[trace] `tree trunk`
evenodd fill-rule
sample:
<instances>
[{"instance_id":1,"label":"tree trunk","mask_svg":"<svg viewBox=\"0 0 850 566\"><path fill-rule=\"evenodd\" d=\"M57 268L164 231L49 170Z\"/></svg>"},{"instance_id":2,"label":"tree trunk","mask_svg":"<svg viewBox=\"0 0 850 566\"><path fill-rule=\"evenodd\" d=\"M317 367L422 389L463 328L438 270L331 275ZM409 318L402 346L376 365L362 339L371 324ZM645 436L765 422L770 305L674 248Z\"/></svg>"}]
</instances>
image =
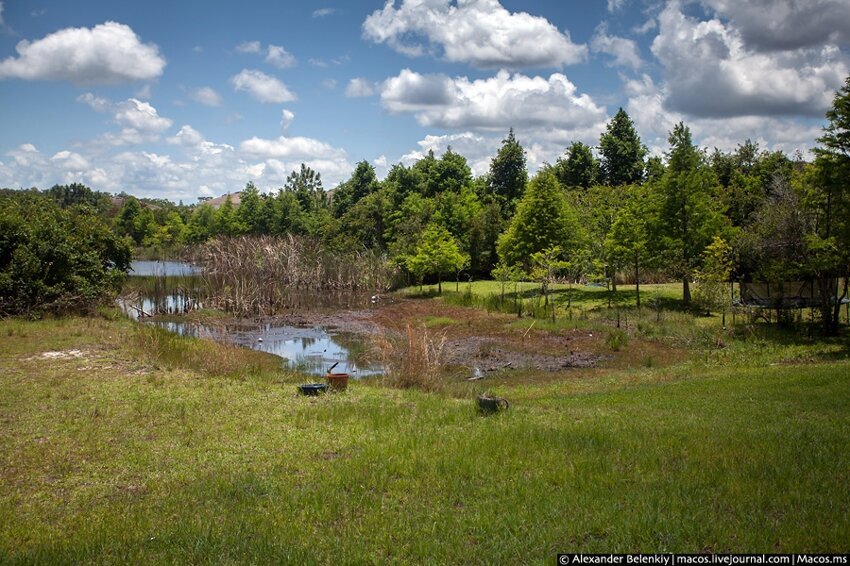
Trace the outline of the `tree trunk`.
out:
<instances>
[{"instance_id":1,"label":"tree trunk","mask_svg":"<svg viewBox=\"0 0 850 566\"><path fill-rule=\"evenodd\" d=\"M639 261L637 253L634 258L634 269L636 289L636 305L639 310L640 308L640 293L639 270Z\"/></svg>"},{"instance_id":2,"label":"tree trunk","mask_svg":"<svg viewBox=\"0 0 850 566\"><path fill-rule=\"evenodd\" d=\"M832 288L830 283L832 279L829 277L821 277L817 279L821 302L821 309L823 328L826 335L833 336L838 333L838 315L840 311L840 302L836 296L836 302L834 305L830 301L833 297L833 292L838 290Z\"/></svg>"},{"instance_id":3,"label":"tree trunk","mask_svg":"<svg viewBox=\"0 0 850 566\"><path fill-rule=\"evenodd\" d=\"M683 286L683 303L685 306L689 306L691 302L691 295L689 285L689 279L687 275L682 278Z\"/></svg>"},{"instance_id":4,"label":"tree trunk","mask_svg":"<svg viewBox=\"0 0 850 566\"><path fill-rule=\"evenodd\" d=\"M441 278L438 274L438 294L441 294L442 292L441 282Z\"/></svg>"},{"instance_id":5,"label":"tree trunk","mask_svg":"<svg viewBox=\"0 0 850 566\"><path fill-rule=\"evenodd\" d=\"M613 265L609 267L611 268L610 269L611 289L613 293L616 293L617 289L616 284L616 269Z\"/></svg>"}]
</instances>

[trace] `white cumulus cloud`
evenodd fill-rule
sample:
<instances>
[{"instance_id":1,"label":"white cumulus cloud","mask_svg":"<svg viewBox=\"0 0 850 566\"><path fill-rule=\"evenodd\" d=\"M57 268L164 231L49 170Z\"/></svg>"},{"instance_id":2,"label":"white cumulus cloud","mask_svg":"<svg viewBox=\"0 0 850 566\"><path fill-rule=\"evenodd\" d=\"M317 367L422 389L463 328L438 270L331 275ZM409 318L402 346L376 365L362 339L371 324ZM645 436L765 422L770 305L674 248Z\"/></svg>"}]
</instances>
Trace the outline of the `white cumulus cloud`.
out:
<instances>
[{"instance_id":1,"label":"white cumulus cloud","mask_svg":"<svg viewBox=\"0 0 850 566\"><path fill-rule=\"evenodd\" d=\"M525 12L511 13L496 0L403 0L397 9L393 0L388 0L382 10L377 10L367 17L363 24L363 37L378 43L385 43L398 52L411 56L420 56L434 48L440 48L442 57L451 62L464 62L480 68L560 67L586 60L587 46L572 43L568 31L561 31L544 17L530 15Z\"/></svg>"},{"instance_id":2,"label":"white cumulus cloud","mask_svg":"<svg viewBox=\"0 0 850 566\"><path fill-rule=\"evenodd\" d=\"M350 98L361 97L367 97L375 95L377 92L378 85L364 78L353 78L348 83L345 90L345 95Z\"/></svg>"},{"instance_id":3,"label":"white cumulus cloud","mask_svg":"<svg viewBox=\"0 0 850 566\"><path fill-rule=\"evenodd\" d=\"M134 98L131 98L118 104L115 113L115 121L121 126L142 132L155 133L160 133L168 129L172 125L172 121L167 118L159 116L157 110L150 104Z\"/></svg>"},{"instance_id":4,"label":"white cumulus cloud","mask_svg":"<svg viewBox=\"0 0 850 566\"><path fill-rule=\"evenodd\" d=\"M267 54L265 60L268 63L280 69L284 69L292 67L296 65L296 60L294 56L281 46L273 45L269 45L267 49Z\"/></svg>"},{"instance_id":5,"label":"white cumulus cloud","mask_svg":"<svg viewBox=\"0 0 850 566\"><path fill-rule=\"evenodd\" d=\"M129 26L111 21L91 28L65 28L34 41L21 41L16 45L17 57L10 57L0 62L0 79L16 78L27 80L66 80L78 84L113 84L131 81L153 79L161 75L166 62L155 44L144 44Z\"/></svg>"},{"instance_id":6,"label":"white cumulus cloud","mask_svg":"<svg viewBox=\"0 0 850 566\"><path fill-rule=\"evenodd\" d=\"M267 139L255 137L242 141L240 145L240 150L254 156L268 158L285 158L289 159L304 158L343 158L347 155L344 150L336 148L325 142L311 138L303 137L291 137L281 136L275 139Z\"/></svg>"},{"instance_id":7,"label":"white cumulus cloud","mask_svg":"<svg viewBox=\"0 0 850 566\"><path fill-rule=\"evenodd\" d=\"M797 150L805 152L814 145L816 137L820 135L820 126L799 119L767 116L747 116L716 118L688 116L665 108L666 91L645 74L639 79L626 80L624 89L629 98L626 110L632 118L643 141L654 155L663 155L668 149L667 137L677 122L683 121L691 130L696 144L709 149L718 148L725 151L731 151L748 138L755 141L764 149L780 150L790 154Z\"/></svg>"},{"instance_id":8,"label":"white cumulus cloud","mask_svg":"<svg viewBox=\"0 0 850 566\"><path fill-rule=\"evenodd\" d=\"M606 111L588 95L578 93L576 86L562 74L556 73L548 77L533 77L501 71L491 78L470 81L467 77L450 78L444 75L424 75L405 69L398 76L387 79L382 85L381 102L390 112L413 112L421 125L445 128L501 131L511 126L520 129L557 130L578 130L595 127L606 120Z\"/></svg>"},{"instance_id":9,"label":"white cumulus cloud","mask_svg":"<svg viewBox=\"0 0 850 566\"><path fill-rule=\"evenodd\" d=\"M108 132L99 137L99 141L111 146L128 145L134 145L158 140L161 133L170 128L173 122L167 118L159 115L157 109L147 102L132 98L117 103L105 98L96 96L91 93L85 93L77 97L77 101L87 105L97 112L112 114L114 123L121 127L120 133Z\"/></svg>"},{"instance_id":10,"label":"white cumulus cloud","mask_svg":"<svg viewBox=\"0 0 850 566\"><path fill-rule=\"evenodd\" d=\"M221 105L222 101L221 96L213 88L206 86L195 89L190 95L192 99L201 104L212 107L217 107Z\"/></svg>"},{"instance_id":11,"label":"white cumulus cloud","mask_svg":"<svg viewBox=\"0 0 850 566\"><path fill-rule=\"evenodd\" d=\"M284 83L275 77L266 74L258 70L243 69L240 73L232 77L230 81L235 90L248 92L253 97L261 102L268 103L281 103L293 101L297 99L296 95L290 91Z\"/></svg>"},{"instance_id":12,"label":"white cumulus cloud","mask_svg":"<svg viewBox=\"0 0 850 566\"><path fill-rule=\"evenodd\" d=\"M612 64L616 66L625 66L634 69L638 69L643 63L640 55L640 51L635 41L627 38L609 35L607 25L604 23L597 27L590 44L591 51L603 53L610 55L614 58Z\"/></svg>"}]
</instances>

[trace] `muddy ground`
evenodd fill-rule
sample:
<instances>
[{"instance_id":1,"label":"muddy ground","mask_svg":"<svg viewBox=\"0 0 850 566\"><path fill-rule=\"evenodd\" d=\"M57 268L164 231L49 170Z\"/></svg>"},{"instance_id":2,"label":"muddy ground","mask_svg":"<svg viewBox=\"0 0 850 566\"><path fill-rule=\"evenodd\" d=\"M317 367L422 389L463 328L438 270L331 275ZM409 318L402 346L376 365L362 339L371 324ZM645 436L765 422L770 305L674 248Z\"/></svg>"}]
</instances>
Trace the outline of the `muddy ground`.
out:
<instances>
[{"instance_id":1,"label":"muddy ground","mask_svg":"<svg viewBox=\"0 0 850 566\"><path fill-rule=\"evenodd\" d=\"M295 326L321 326L333 332L351 333L370 338L382 332L388 337L405 335L409 325L440 349L443 360L446 365L468 370L469 376L483 376L490 372L530 369L545 371L557 371L573 368L591 368L612 356L598 353L601 338L585 331L567 330L558 333L518 327L515 316L483 311L479 309L451 306L440 301L416 299L391 298L362 309L328 312L294 313L274 318L277 323Z\"/></svg>"}]
</instances>

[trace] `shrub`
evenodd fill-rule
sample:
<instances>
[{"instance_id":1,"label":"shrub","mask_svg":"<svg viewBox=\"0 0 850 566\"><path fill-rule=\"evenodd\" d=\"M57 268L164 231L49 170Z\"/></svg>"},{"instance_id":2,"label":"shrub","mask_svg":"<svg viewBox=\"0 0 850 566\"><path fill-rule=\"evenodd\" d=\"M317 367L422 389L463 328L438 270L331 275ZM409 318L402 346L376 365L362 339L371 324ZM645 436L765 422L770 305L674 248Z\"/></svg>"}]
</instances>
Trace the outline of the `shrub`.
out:
<instances>
[{"instance_id":1,"label":"shrub","mask_svg":"<svg viewBox=\"0 0 850 566\"><path fill-rule=\"evenodd\" d=\"M113 297L118 291L131 261L131 249L126 241L116 236L91 207L83 205L62 209L51 199L33 192L11 192L0 197L0 315L24 315L36 317L45 312L60 314L89 312L97 305Z\"/></svg>"}]
</instances>

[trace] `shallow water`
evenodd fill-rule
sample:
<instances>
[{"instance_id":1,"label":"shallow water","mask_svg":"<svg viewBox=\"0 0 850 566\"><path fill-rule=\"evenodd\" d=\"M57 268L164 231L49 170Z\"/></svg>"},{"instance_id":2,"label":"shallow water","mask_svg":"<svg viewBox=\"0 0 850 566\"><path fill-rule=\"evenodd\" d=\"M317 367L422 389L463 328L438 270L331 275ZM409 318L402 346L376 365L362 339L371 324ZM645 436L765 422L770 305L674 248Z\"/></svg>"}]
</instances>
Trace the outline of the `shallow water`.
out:
<instances>
[{"instance_id":1,"label":"shallow water","mask_svg":"<svg viewBox=\"0 0 850 566\"><path fill-rule=\"evenodd\" d=\"M333 367L334 372L350 373L354 378L363 377L380 373L381 368L377 365L365 364L357 364L351 357L350 349L341 343L341 336L330 333L322 327L302 327L268 324L253 324L243 321L237 324L216 326L180 321L150 321L149 324L155 324L180 335L211 339L239 345L272 354L281 357L287 367L315 375L323 375ZM348 342L358 339L346 336Z\"/></svg>"},{"instance_id":2,"label":"shallow water","mask_svg":"<svg viewBox=\"0 0 850 566\"><path fill-rule=\"evenodd\" d=\"M358 365L351 357L351 347L363 348L363 339L335 334L322 327L303 327L239 320L235 324L207 325L185 321L152 321L140 314L178 314L203 307L202 296L197 267L184 262L138 261L133 263L133 270L124 295L118 302L119 307L131 318L160 326L181 335L203 338L240 345L281 357L287 367L313 374L324 374L335 364L334 372L350 373L354 377L362 377L379 373L381 368L375 365ZM314 304L314 308L338 307L341 302L337 292L324 294L331 304ZM347 299L355 303L364 302L362 297Z\"/></svg>"},{"instance_id":3,"label":"shallow water","mask_svg":"<svg viewBox=\"0 0 850 566\"><path fill-rule=\"evenodd\" d=\"M201 268L188 262L176 261L150 261L140 260L131 262L131 269L130 276L154 276L158 277L165 276L183 276L196 275L201 273Z\"/></svg>"}]
</instances>

